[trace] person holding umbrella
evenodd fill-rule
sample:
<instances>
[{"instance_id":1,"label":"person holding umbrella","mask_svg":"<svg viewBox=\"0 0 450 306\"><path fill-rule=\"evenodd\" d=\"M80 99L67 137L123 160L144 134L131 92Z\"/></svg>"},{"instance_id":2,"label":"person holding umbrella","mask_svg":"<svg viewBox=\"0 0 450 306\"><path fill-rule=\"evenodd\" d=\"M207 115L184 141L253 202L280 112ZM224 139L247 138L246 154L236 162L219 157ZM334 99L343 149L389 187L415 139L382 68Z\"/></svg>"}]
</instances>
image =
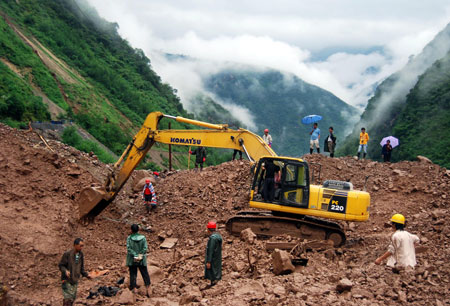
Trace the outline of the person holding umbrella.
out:
<instances>
[{"instance_id":1,"label":"person holding umbrella","mask_svg":"<svg viewBox=\"0 0 450 306\"><path fill-rule=\"evenodd\" d=\"M308 125L313 123L313 129L310 133L311 136L310 141L310 154L312 154L314 147L314 145L317 149L317 152L320 153L320 147L319 143L320 135L320 130L317 123L319 121L323 118L319 115L310 115L303 117L301 120L302 124Z\"/></svg>"},{"instance_id":2,"label":"person holding umbrella","mask_svg":"<svg viewBox=\"0 0 450 306\"><path fill-rule=\"evenodd\" d=\"M392 147L390 143L390 140L387 140L386 144L383 145L382 150L382 157L383 155L384 162L390 162L391 157Z\"/></svg>"},{"instance_id":3,"label":"person holding umbrella","mask_svg":"<svg viewBox=\"0 0 450 306\"><path fill-rule=\"evenodd\" d=\"M385 163L386 162L390 162L392 149L399 145L399 141L396 137L390 136L387 137L383 138L380 144L382 147L382 152L381 152Z\"/></svg>"},{"instance_id":4,"label":"person holding umbrella","mask_svg":"<svg viewBox=\"0 0 450 306\"><path fill-rule=\"evenodd\" d=\"M318 128L318 124L317 122L313 124L313 128L311 132L310 133L311 136L310 141L310 154L312 154L315 146L317 150L317 153L320 153L320 147L319 143L320 137L320 129Z\"/></svg>"}]
</instances>

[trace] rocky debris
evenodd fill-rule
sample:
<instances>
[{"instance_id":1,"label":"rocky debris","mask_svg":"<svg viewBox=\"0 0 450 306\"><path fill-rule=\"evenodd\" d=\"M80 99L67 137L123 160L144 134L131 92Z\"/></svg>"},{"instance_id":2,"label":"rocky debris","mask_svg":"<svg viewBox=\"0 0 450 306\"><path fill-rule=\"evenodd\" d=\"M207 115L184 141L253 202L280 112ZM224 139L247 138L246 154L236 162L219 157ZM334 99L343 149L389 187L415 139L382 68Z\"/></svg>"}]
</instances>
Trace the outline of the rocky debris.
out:
<instances>
[{"instance_id":1,"label":"rocky debris","mask_svg":"<svg viewBox=\"0 0 450 306\"><path fill-rule=\"evenodd\" d=\"M248 228L240 232L240 238L242 241L247 242L251 244L255 241L256 237L256 236L251 229L252 228Z\"/></svg>"},{"instance_id":2,"label":"rocky debris","mask_svg":"<svg viewBox=\"0 0 450 306\"><path fill-rule=\"evenodd\" d=\"M165 238L163 242L160 246L160 248L165 249L169 249L174 247L178 241L178 238Z\"/></svg>"},{"instance_id":3,"label":"rocky debris","mask_svg":"<svg viewBox=\"0 0 450 306\"><path fill-rule=\"evenodd\" d=\"M150 265L149 267L148 265L148 270L151 280L152 283L155 284L163 280L164 278L164 273L159 267Z\"/></svg>"},{"instance_id":4,"label":"rocky debris","mask_svg":"<svg viewBox=\"0 0 450 306\"><path fill-rule=\"evenodd\" d=\"M128 289L124 289L117 298L116 303L120 305L133 305L136 303L136 299L133 293Z\"/></svg>"},{"instance_id":5,"label":"rocky debris","mask_svg":"<svg viewBox=\"0 0 450 306\"><path fill-rule=\"evenodd\" d=\"M246 284L238 288L234 291L234 296L238 298L242 299L248 302L251 301L264 299L265 295L265 291L264 287L259 281L253 280L254 281L250 281Z\"/></svg>"},{"instance_id":6,"label":"rocky debris","mask_svg":"<svg viewBox=\"0 0 450 306\"><path fill-rule=\"evenodd\" d=\"M336 287L336 290L339 292L350 291L352 289L353 285L353 283L348 279L346 278L342 278L338 283Z\"/></svg>"},{"instance_id":7,"label":"rocky debris","mask_svg":"<svg viewBox=\"0 0 450 306\"><path fill-rule=\"evenodd\" d=\"M272 254L272 257L273 271L275 275L287 274L291 273L295 271L295 266L291 263L291 258L288 252L281 250L277 249L276 248Z\"/></svg>"},{"instance_id":8,"label":"rocky debris","mask_svg":"<svg viewBox=\"0 0 450 306\"><path fill-rule=\"evenodd\" d=\"M141 305L144 306L178 306L179 304L180 303L176 302L170 300L166 298L158 297L152 297L150 300L143 304Z\"/></svg>"},{"instance_id":9,"label":"rocky debris","mask_svg":"<svg viewBox=\"0 0 450 306\"><path fill-rule=\"evenodd\" d=\"M194 286L188 285L190 286L185 287L184 292L185 290L185 294L182 295L180 301L180 305L183 305L195 302L200 302L202 298L202 294L198 286Z\"/></svg>"},{"instance_id":10,"label":"rocky debris","mask_svg":"<svg viewBox=\"0 0 450 306\"><path fill-rule=\"evenodd\" d=\"M129 285L125 243L132 223L139 223L148 243L148 264L152 279L151 298L147 298L142 278L138 272L139 288L134 305L178 305L184 295L188 303L203 305L253 305L257 304L280 305L390 305L395 304L441 305L450 304L450 264L450 226L447 222L450 179L449 171L432 163L405 161L393 164L354 159L350 157L331 158L316 154L303 156L309 162L322 164L320 179L351 180L355 190L363 189L366 176L370 176L366 186L371 195L370 219L365 223L337 221L346 231L347 242L339 248L330 248L325 242L297 239L284 235L267 239L257 239L251 244L227 233L222 225L238 211L248 210L248 199L251 180L250 164L244 161L229 162L213 167L206 167L202 172L186 171L171 171L157 179L156 190L160 206L148 215L139 198L141 190L133 191L134 183L150 174L145 174L139 179L136 171L113 202L90 225L78 222L77 196L82 188L93 185L101 186L111 167L86 154L55 141L48 141L54 152L50 151L35 134L8 128L0 124L0 260L0 282L8 286L8 295L12 305L60 305L62 301L57 264L63 252L71 248L75 237L83 237L85 241L85 264L87 271L97 270L110 272L90 280L83 278L79 283L77 305L117 305L118 296L86 299L89 289L101 286L120 286L123 292ZM397 271L374 265L375 258L385 252L392 229L383 226L397 211L407 217L407 230L421 237L420 247L427 252L416 251L418 264L414 271ZM211 288L198 292L196 288L204 288L209 282L203 278L206 241L205 228L209 220L218 221L218 231L223 237L223 259L222 280ZM294 273L274 275L271 254L274 250L266 249L267 243L284 243L288 252L297 245L301 250L301 257L308 260L307 266L296 266ZM338 293L336 284L344 277L354 283L351 290ZM170 249L161 249L160 245L164 238L178 238L177 244ZM68 175L66 170L73 166L81 173L77 176ZM317 175L315 184L322 184ZM125 277L124 282L118 285L118 280Z\"/></svg>"}]
</instances>

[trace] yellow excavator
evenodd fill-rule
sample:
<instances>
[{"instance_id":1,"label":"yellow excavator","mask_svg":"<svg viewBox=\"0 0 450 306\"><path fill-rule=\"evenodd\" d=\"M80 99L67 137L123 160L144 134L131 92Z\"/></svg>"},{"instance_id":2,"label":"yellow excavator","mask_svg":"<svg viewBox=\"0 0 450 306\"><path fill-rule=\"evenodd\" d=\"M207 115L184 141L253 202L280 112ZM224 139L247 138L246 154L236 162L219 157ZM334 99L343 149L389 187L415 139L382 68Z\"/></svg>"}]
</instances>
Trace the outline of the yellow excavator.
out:
<instances>
[{"instance_id":1,"label":"yellow excavator","mask_svg":"<svg viewBox=\"0 0 450 306\"><path fill-rule=\"evenodd\" d=\"M331 240L336 247L345 243L345 235L339 224L327 220L366 221L369 216L370 196L367 192L353 190L352 183L332 180L324 181L323 185L310 185L309 168L307 162L298 158L278 156L259 136L245 129L232 130L225 124L213 124L185 118L166 115L160 112L152 112L147 117L143 125L115 164L103 187L90 187L83 189L78 200L80 219L92 219L111 203L134 170L143 159L154 143L234 149L242 151L254 165L254 176L250 191L249 207L261 209L257 211L244 211L230 218L225 225L231 234L238 234L243 230L250 227L256 235L269 236L284 234L311 239ZM196 130L159 130L158 125L163 118L207 128ZM263 193L266 180L266 171L277 176L269 195Z\"/></svg>"}]
</instances>

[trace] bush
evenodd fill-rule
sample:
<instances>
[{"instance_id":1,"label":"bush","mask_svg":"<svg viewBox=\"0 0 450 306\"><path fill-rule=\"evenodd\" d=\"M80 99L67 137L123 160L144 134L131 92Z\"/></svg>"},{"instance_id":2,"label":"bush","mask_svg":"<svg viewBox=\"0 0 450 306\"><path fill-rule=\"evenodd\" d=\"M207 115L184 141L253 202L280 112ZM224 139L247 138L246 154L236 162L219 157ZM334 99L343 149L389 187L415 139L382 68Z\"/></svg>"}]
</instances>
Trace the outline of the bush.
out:
<instances>
[{"instance_id":1,"label":"bush","mask_svg":"<svg viewBox=\"0 0 450 306\"><path fill-rule=\"evenodd\" d=\"M102 162L107 163L114 163L115 159L110 155L102 149L100 148L98 144L89 140L83 139L78 133L75 127L71 126L64 129L62 136L62 139L65 144L72 146L81 151L88 153L92 151Z\"/></svg>"}]
</instances>

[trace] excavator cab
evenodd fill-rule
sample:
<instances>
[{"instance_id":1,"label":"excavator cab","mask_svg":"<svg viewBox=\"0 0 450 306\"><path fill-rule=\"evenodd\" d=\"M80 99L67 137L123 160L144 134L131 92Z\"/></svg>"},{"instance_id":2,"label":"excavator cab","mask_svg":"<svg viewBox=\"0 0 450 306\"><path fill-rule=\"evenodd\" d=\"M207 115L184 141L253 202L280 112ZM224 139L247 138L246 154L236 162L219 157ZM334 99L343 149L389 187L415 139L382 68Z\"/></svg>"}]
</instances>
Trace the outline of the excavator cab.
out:
<instances>
[{"instance_id":1,"label":"excavator cab","mask_svg":"<svg viewBox=\"0 0 450 306\"><path fill-rule=\"evenodd\" d=\"M302 208L307 208L309 201L309 172L307 163L297 159L274 157L265 157L261 158L257 166L252 186L252 200L260 202L278 204L284 206L290 206ZM267 165L273 163L275 170L271 169L269 175L266 170ZM272 178L272 171L274 174Z\"/></svg>"}]
</instances>

